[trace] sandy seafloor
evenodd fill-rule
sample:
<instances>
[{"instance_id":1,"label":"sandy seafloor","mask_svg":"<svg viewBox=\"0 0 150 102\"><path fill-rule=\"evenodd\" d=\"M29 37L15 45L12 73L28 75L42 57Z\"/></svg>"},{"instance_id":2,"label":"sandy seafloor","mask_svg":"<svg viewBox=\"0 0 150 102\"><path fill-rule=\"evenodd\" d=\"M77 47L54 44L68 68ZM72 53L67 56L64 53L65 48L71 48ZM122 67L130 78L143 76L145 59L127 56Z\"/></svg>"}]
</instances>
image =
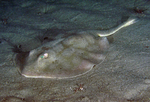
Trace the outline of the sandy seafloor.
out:
<instances>
[{"instance_id":1,"label":"sandy seafloor","mask_svg":"<svg viewBox=\"0 0 150 102\"><path fill-rule=\"evenodd\" d=\"M130 16L133 18L139 17L139 21L137 23L123 29L113 35L114 39L114 43L111 43L106 58L103 63L99 64L91 71L85 75L79 77L68 79L63 79L59 80L55 79L44 79L26 78L18 73L14 60L16 53L11 51L12 46L5 41L1 40L0 45L0 102L51 102L55 101L66 102L131 102L150 102L150 33L150 0L138 0L135 4L138 7L142 8L147 9L143 14L137 14L131 9L134 7L134 0L106 0L83 0L17 0L0 0L0 15L1 19L0 26L0 39L4 38L8 40L12 43L16 45L20 45L24 51L28 51L37 47L41 45L41 42L36 37L45 34L48 36L55 36L55 34L61 33L67 30L81 30L95 29L99 30L104 29L108 29L116 25L121 21L122 17ZM81 84L83 86L83 90L77 90Z\"/></svg>"}]
</instances>

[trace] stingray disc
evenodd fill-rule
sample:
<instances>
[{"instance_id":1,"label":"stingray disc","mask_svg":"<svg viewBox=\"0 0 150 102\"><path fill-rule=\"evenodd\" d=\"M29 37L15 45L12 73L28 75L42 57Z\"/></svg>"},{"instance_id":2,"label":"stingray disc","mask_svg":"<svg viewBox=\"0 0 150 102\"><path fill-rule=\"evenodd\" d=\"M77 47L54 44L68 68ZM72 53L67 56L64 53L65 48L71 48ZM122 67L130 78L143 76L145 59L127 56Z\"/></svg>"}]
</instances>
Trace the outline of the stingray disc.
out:
<instances>
[{"instance_id":1,"label":"stingray disc","mask_svg":"<svg viewBox=\"0 0 150 102\"><path fill-rule=\"evenodd\" d=\"M59 78L57 79L71 78L79 76L84 74L88 72L96 65L102 62L105 58L104 52L108 47L108 42L106 37L100 38L101 37L95 38L94 36L86 34L87 35L83 34L82 35L78 35L70 36L64 39L53 41L54 42L49 42L39 47L38 48L26 53L21 53L16 56L16 60L19 70L20 73L24 76L30 78Z\"/></svg>"}]
</instances>

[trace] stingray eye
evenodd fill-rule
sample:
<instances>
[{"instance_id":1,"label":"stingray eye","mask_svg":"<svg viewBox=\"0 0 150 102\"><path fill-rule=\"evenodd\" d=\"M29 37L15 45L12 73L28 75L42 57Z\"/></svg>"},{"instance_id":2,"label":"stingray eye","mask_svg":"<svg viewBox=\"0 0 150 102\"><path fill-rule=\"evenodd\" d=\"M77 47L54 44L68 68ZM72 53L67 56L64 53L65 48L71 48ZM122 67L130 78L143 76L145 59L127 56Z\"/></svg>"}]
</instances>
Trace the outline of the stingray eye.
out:
<instances>
[{"instance_id":1,"label":"stingray eye","mask_svg":"<svg viewBox=\"0 0 150 102\"><path fill-rule=\"evenodd\" d=\"M44 53L44 55L40 57L45 59L48 58L49 55L47 54L49 53Z\"/></svg>"}]
</instances>

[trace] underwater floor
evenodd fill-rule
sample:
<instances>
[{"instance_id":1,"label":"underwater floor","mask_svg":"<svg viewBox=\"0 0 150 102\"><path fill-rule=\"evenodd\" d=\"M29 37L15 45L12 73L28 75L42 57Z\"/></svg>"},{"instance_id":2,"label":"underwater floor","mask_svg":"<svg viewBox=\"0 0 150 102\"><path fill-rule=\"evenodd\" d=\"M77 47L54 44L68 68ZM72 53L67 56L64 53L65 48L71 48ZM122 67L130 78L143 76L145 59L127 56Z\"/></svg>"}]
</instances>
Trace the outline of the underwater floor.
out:
<instances>
[{"instance_id":1,"label":"underwater floor","mask_svg":"<svg viewBox=\"0 0 150 102\"><path fill-rule=\"evenodd\" d=\"M104 0L40 0L0 0L0 19L1 17L0 26L0 102L68 102L131 102L135 101L142 102L146 102L150 101L150 9L150 0L108 0L107 2ZM108 38L109 43L102 38L96 36L98 31L106 32L110 29L112 29L126 20L128 17L138 19L136 23L120 30ZM49 74L49 63L56 70L52 70ZM16 58L20 61L16 63ZM48 57L51 61L47 60ZM43 72L43 68L45 68Z\"/></svg>"}]
</instances>

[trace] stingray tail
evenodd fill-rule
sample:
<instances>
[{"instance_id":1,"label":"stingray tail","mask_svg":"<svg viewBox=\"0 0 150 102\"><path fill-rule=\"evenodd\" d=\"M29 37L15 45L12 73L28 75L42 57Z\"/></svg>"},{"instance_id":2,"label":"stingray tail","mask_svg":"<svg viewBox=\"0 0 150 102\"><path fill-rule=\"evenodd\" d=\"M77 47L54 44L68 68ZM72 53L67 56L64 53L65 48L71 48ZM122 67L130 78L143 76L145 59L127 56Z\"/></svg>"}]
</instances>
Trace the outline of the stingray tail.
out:
<instances>
[{"instance_id":1,"label":"stingray tail","mask_svg":"<svg viewBox=\"0 0 150 102\"><path fill-rule=\"evenodd\" d=\"M128 26L133 24L137 22L138 21L135 17L134 19L130 19L128 20L124 23L120 25L114 29L110 30L110 32L106 33L98 33L97 35L100 37L104 37L109 36L115 33L121 29Z\"/></svg>"},{"instance_id":2,"label":"stingray tail","mask_svg":"<svg viewBox=\"0 0 150 102\"><path fill-rule=\"evenodd\" d=\"M126 27L135 23L139 20L136 19L129 19L128 21L124 23L122 28L125 27Z\"/></svg>"}]
</instances>

